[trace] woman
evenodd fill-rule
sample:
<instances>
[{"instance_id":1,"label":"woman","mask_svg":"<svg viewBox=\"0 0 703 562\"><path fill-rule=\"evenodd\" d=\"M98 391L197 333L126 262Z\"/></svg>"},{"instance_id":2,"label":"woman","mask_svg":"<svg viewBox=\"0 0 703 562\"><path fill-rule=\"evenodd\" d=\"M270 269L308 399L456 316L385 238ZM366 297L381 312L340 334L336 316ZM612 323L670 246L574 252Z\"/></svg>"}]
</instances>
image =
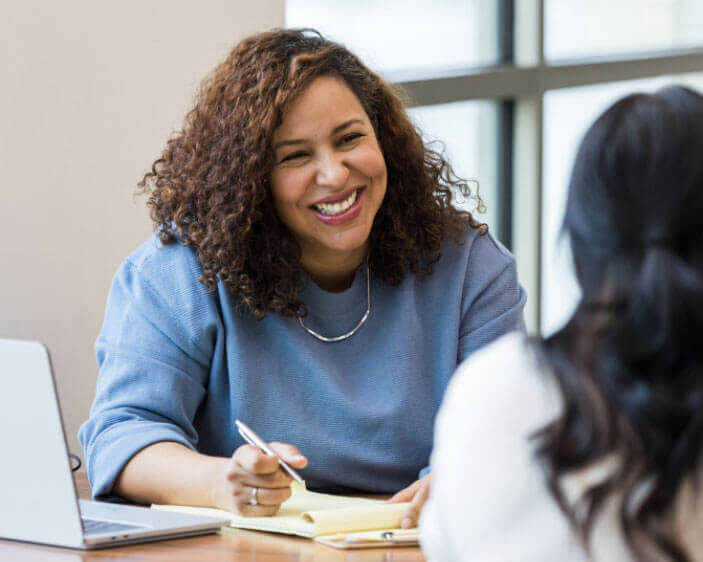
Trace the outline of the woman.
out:
<instances>
[{"instance_id":1,"label":"woman","mask_svg":"<svg viewBox=\"0 0 703 562\"><path fill-rule=\"evenodd\" d=\"M123 263L110 290L104 324L96 344L100 375L90 418L79 431L95 496L115 493L136 501L216 506L249 515L272 515L290 494L290 478L278 468L277 460L244 443L233 425L237 417L250 426L295 468L300 468L309 488L322 490L402 491L395 500L414 500L404 525L413 525L426 496L428 459L432 445L432 423L449 378L459 361L496 337L521 326L524 295L517 282L514 261L468 213L452 208L450 187L468 191L443 158L425 147L392 89L347 50L311 32L278 30L246 38L204 82L194 108L143 180L157 233Z\"/></svg>"},{"instance_id":2,"label":"woman","mask_svg":"<svg viewBox=\"0 0 703 562\"><path fill-rule=\"evenodd\" d=\"M700 475L703 438L703 232L700 227L703 205L703 96L684 87L670 87L654 94L632 94L614 104L593 124L583 140L574 165L563 228L569 239L583 298L563 329L545 340L529 343L520 335L508 335L463 363L451 384L437 419L431 498L422 516L423 545L432 560L585 560L588 552L595 560L703 560L703 509L695 478Z\"/></svg>"}]
</instances>

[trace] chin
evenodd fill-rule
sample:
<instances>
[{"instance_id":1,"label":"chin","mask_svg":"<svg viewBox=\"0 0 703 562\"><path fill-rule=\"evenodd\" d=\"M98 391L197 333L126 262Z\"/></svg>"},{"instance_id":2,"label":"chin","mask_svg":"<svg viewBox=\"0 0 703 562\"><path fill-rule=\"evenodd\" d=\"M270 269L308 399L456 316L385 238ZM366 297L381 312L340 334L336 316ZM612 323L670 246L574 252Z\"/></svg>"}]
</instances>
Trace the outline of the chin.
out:
<instances>
[{"instance_id":1,"label":"chin","mask_svg":"<svg viewBox=\"0 0 703 562\"><path fill-rule=\"evenodd\" d=\"M366 240L360 242L348 243L336 243L332 241L326 244L325 245L326 249L328 250L340 252L351 252L359 250L363 248L365 244Z\"/></svg>"},{"instance_id":2,"label":"chin","mask_svg":"<svg viewBox=\"0 0 703 562\"><path fill-rule=\"evenodd\" d=\"M357 234L349 235L342 233L340 237L337 238L333 235L322 243L329 250L344 252L352 252L363 248L367 243L370 232L365 232L358 235Z\"/></svg>"}]
</instances>

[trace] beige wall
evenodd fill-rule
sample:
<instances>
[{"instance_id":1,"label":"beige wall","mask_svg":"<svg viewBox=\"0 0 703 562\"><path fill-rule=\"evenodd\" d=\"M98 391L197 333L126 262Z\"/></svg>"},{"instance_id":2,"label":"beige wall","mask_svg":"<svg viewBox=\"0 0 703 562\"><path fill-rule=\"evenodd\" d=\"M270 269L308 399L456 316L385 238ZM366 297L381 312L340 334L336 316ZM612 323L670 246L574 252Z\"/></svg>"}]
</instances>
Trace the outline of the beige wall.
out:
<instances>
[{"instance_id":1,"label":"beige wall","mask_svg":"<svg viewBox=\"0 0 703 562\"><path fill-rule=\"evenodd\" d=\"M52 353L70 450L80 454L75 432L86 417L93 397L97 372L92 346L101 325L106 295L112 277L122 260L152 232L143 200L132 197L137 182L160 152L170 132L180 124L201 78L245 35L284 24L284 0L208 0L199 3L169 0L105 2L68 0L63 2L14 2L0 20L0 337L43 340Z\"/></svg>"}]
</instances>

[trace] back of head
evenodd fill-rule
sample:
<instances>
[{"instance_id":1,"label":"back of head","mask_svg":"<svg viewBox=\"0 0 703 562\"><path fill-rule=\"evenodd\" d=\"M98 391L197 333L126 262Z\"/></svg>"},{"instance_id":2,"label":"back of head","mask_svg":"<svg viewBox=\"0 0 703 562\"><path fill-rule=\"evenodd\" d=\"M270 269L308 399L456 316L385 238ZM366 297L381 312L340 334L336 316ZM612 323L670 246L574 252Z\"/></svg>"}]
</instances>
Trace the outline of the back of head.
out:
<instances>
[{"instance_id":1,"label":"back of head","mask_svg":"<svg viewBox=\"0 0 703 562\"><path fill-rule=\"evenodd\" d=\"M670 522L680 488L699 471L703 437L703 347L697 342L703 332L703 229L699 226L703 210L703 97L688 88L670 87L651 94L633 94L617 102L598 118L584 137L574 165L563 228L570 241L582 299L567 326L544 342L545 356L555 372L566 404L562 417L542 431L541 457L547 461L551 487L563 509L587 539L593 521L608 499L621 495L620 515L627 542L641 555L683 560L687 559ZM559 477L609 457L618 458L617 469L603 482L587 490L581 498L581 510L567 504L559 490Z\"/></svg>"},{"instance_id":2,"label":"back of head","mask_svg":"<svg viewBox=\"0 0 703 562\"><path fill-rule=\"evenodd\" d=\"M642 341L658 353L665 350L664 341L678 341L685 347L698 338L692 330L703 317L690 316L691 307L700 296L700 275L703 271L703 230L699 227L703 209L703 96L683 87L671 87L652 94L635 94L620 100L601 116L586 134L577 157L572 176L563 228L569 237L585 305L623 306Z\"/></svg>"}]
</instances>

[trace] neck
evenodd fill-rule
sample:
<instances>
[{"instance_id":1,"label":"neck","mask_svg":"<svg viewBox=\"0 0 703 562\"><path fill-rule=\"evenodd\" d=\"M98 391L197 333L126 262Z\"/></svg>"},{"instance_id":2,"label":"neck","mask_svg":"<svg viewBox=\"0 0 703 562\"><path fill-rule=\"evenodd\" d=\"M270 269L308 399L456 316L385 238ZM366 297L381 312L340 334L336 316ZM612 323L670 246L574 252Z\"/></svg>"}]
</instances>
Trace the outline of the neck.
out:
<instances>
[{"instance_id":1,"label":"neck","mask_svg":"<svg viewBox=\"0 0 703 562\"><path fill-rule=\"evenodd\" d=\"M340 259L332 260L319 260L314 257L309 257L303 256L301 260L302 266L312 280L322 289L329 292L342 292L348 289L351 285L354 279L355 273L358 268L363 262L368 248L364 247L345 256Z\"/></svg>"}]
</instances>

